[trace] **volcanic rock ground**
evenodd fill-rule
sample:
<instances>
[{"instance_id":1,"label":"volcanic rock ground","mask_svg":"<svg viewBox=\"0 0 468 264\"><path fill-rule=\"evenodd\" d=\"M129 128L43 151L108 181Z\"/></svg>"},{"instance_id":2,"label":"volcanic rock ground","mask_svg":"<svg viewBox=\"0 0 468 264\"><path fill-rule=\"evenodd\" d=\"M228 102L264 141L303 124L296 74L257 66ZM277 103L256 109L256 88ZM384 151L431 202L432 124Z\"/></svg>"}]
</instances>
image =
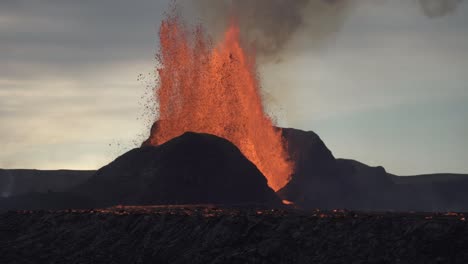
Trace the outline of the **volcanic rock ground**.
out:
<instances>
[{"instance_id":1,"label":"volcanic rock ground","mask_svg":"<svg viewBox=\"0 0 468 264\"><path fill-rule=\"evenodd\" d=\"M19 211L0 214L0 249L1 263L205 263L412 263L468 263L468 226L462 214L433 214L359 213L347 211L324 212L318 211L266 210L239 208L218 208L211 206L164 206L160 207L119 207L97 210L35 211Z\"/></svg>"}]
</instances>

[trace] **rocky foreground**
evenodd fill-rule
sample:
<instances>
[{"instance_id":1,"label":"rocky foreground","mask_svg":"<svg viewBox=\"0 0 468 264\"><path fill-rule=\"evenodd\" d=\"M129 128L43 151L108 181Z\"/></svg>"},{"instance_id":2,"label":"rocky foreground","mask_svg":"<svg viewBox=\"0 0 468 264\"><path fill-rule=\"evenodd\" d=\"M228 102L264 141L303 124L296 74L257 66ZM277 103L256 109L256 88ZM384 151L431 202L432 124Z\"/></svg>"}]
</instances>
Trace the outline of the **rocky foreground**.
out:
<instances>
[{"instance_id":1,"label":"rocky foreground","mask_svg":"<svg viewBox=\"0 0 468 264\"><path fill-rule=\"evenodd\" d=\"M90 210L38 211L12 211L0 214L0 263L413 263L468 263L468 227L464 214L450 213L443 214L397 213L359 213L347 211L335 211L331 212L234 208L220 209L213 206L147 206L143 207L115 207L108 209Z\"/></svg>"}]
</instances>

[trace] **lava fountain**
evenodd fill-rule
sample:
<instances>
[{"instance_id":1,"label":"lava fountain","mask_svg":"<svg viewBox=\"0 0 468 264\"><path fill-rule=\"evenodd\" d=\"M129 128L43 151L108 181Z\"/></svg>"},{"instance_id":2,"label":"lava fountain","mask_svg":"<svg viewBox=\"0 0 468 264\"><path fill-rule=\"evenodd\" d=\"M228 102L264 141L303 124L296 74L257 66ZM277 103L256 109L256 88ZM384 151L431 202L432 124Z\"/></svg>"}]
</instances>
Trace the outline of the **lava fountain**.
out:
<instances>
[{"instance_id":1,"label":"lava fountain","mask_svg":"<svg viewBox=\"0 0 468 264\"><path fill-rule=\"evenodd\" d=\"M230 27L225 30L224 37L219 43L213 44L202 28L198 27L194 30L189 30L176 14L165 19L161 24L159 33L160 49L156 57L159 65L157 71L159 78L156 91L159 119L152 130L149 141L150 145L159 145L188 131L213 134L227 139L237 146L246 157L255 164L267 179L269 187L277 191L289 181L294 165L289 161L283 138L280 131L274 127L271 118L265 113L262 103L254 56L249 56L241 46L239 27L232 23Z\"/></svg>"}]
</instances>

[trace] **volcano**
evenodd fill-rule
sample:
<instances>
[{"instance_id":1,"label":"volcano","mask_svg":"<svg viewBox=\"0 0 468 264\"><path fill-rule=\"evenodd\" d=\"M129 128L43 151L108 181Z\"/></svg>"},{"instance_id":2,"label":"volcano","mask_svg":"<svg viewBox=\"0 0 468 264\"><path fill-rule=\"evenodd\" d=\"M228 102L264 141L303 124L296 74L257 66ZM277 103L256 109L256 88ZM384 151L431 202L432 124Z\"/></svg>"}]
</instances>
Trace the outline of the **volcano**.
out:
<instances>
[{"instance_id":1,"label":"volcano","mask_svg":"<svg viewBox=\"0 0 468 264\"><path fill-rule=\"evenodd\" d=\"M281 202L274 192L267 184L266 179L253 163L248 160L235 145L225 139L212 135L188 132L159 146L146 146L131 150L97 171L95 175L83 184L74 189L73 192L90 198L97 202L97 206L109 206L118 204L131 205L180 204L251 204L271 206L279 206Z\"/></svg>"}]
</instances>

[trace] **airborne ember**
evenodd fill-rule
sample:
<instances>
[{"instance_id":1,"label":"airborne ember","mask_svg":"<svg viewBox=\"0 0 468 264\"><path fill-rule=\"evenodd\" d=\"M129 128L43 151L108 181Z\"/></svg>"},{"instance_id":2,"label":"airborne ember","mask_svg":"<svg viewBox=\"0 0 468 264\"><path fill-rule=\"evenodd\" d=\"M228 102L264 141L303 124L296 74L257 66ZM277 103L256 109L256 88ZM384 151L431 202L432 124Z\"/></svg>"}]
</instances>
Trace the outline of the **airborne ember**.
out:
<instances>
[{"instance_id":1,"label":"airborne ember","mask_svg":"<svg viewBox=\"0 0 468 264\"><path fill-rule=\"evenodd\" d=\"M271 188L278 190L288 182L293 169L293 164L288 158L281 132L275 129L271 118L265 113L262 103L254 56L249 56L242 47L239 35L239 28L234 22L226 29L223 39L218 43L212 44L210 37L206 35L202 27L198 27L194 30L189 30L177 15L169 15L167 19L162 22L159 33L160 43L160 50L157 56L159 81L156 92L156 97L159 104L159 119L157 123L157 128L153 130L150 139L151 145L159 145L187 131L213 134L227 139L236 145L248 159L252 161L266 177Z\"/></svg>"}]
</instances>

